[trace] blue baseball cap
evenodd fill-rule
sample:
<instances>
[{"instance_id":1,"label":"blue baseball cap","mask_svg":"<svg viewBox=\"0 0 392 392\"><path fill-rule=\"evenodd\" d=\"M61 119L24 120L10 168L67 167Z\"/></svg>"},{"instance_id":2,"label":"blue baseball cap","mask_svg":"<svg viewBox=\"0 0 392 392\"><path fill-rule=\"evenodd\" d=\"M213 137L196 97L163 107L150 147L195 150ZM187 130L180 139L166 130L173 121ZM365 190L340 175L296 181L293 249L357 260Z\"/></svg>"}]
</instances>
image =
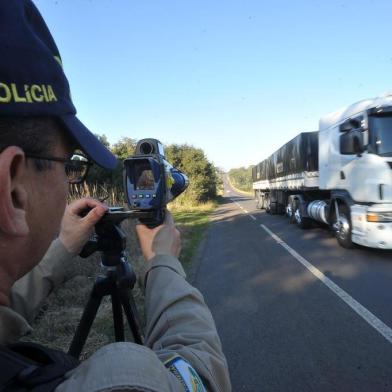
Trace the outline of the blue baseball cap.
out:
<instances>
[{"instance_id":1,"label":"blue baseball cap","mask_svg":"<svg viewBox=\"0 0 392 392\"><path fill-rule=\"evenodd\" d=\"M52 116L58 118L64 126L65 129L87 155L100 166L109 169L114 169L117 163L117 159L82 123L76 116L76 110L72 102L68 80L64 74L61 57L55 42L44 20L36 7L31 0L0 0L0 116Z\"/></svg>"}]
</instances>

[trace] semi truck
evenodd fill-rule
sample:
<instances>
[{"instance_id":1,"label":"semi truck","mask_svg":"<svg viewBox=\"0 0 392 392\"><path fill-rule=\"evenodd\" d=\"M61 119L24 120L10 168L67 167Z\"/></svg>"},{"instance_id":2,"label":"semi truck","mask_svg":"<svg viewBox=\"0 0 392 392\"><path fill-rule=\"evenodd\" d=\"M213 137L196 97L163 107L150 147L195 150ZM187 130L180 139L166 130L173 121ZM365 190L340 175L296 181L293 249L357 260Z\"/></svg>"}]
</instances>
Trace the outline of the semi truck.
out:
<instances>
[{"instance_id":1,"label":"semi truck","mask_svg":"<svg viewBox=\"0 0 392 392\"><path fill-rule=\"evenodd\" d=\"M254 166L252 171L253 185L257 207L271 214L286 214L290 223L294 223L303 229L308 229L316 221L328 226L334 233L339 244L346 248L351 248L356 244L373 248L392 249L392 93L387 93L379 97L361 101L322 117L319 122L319 130L314 132L302 132L276 151L266 159Z\"/></svg>"}]
</instances>

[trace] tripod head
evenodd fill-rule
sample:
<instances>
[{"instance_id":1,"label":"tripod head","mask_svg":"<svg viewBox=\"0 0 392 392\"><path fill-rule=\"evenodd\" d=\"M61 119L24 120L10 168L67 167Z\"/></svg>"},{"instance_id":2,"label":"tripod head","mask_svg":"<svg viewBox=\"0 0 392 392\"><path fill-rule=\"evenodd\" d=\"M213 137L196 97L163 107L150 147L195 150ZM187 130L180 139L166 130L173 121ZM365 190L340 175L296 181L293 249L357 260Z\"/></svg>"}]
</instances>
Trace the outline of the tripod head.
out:
<instances>
[{"instance_id":1,"label":"tripod head","mask_svg":"<svg viewBox=\"0 0 392 392\"><path fill-rule=\"evenodd\" d=\"M87 258L96 251L102 252L102 264L105 266L112 267L117 265L126 248L126 236L121 227L121 224L123 220L131 218L139 218L141 217L140 213L135 213L135 211L124 210L124 207L110 207L108 211L96 225L95 228L95 234L85 245L79 255L83 258ZM146 212L144 217L148 217L150 213Z\"/></svg>"},{"instance_id":2,"label":"tripod head","mask_svg":"<svg viewBox=\"0 0 392 392\"><path fill-rule=\"evenodd\" d=\"M102 252L102 264L105 266L116 266L126 247L126 236L120 225L123 220L130 218L132 214L130 211L126 211L121 207L112 207L96 225L95 228L95 234L84 246L80 254L81 258L86 258L95 252L98 251Z\"/></svg>"}]
</instances>

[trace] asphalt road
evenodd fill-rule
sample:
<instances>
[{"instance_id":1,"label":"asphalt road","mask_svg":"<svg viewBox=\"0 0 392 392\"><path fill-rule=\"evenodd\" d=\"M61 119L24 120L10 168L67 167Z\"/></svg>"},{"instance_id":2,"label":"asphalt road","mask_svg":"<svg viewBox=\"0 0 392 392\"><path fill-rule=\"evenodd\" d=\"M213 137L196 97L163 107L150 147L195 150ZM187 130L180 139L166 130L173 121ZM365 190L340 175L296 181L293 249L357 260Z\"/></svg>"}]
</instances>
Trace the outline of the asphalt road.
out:
<instances>
[{"instance_id":1,"label":"asphalt road","mask_svg":"<svg viewBox=\"0 0 392 392\"><path fill-rule=\"evenodd\" d=\"M286 217L269 215L255 208L254 199L236 194L226 183L224 203L214 213L196 263L193 282L201 291L213 314L230 368L233 391L392 391L392 288L392 252L359 248L348 250L341 248L327 229L319 227L304 231L288 223ZM313 273L302 264L310 263ZM358 312L347 304L342 298L346 299Z\"/></svg>"}]
</instances>

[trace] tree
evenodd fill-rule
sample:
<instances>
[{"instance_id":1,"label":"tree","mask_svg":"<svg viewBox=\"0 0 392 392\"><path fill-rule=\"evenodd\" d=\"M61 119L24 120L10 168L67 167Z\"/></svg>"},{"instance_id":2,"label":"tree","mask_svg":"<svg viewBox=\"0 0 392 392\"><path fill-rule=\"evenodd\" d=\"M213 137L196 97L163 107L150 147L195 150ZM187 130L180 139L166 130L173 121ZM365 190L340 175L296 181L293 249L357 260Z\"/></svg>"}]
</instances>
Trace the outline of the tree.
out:
<instances>
[{"instance_id":1,"label":"tree","mask_svg":"<svg viewBox=\"0 0 392 392\"><path fill-rule=\"evenodd\" d=\"M182 145L174 144L166 147L166 158L172 165L185 173L189 177L190 185L183 198L192 203L200 203L215 198L217 194L217 188L219 184L219 178L216 169L213 164L209 162L202 150L186 144Z\"/></svg>"},{"instance_id":2,"label":"tree","mask_svg":"<svg viewBox=\"0 0 392 392\"><path fill-rule=\"evenodd\" d=\"M91 185L99 184L104 185L113 184L114 178L112 170L105 169L95 164L93 164L90 169L87 179L87 183ZM105 134L101 135L97 134L95 135L99 140L103 144L110 150L110 144Z\"/></svg>"},{"instance_id":3,"label":"tree","mask_svg":"<svg viewBox=\"0 0 392 392\"><path fill-rule=\"evenodd\" d=\"M121 160L123 161L124 160L130 156L134 155L137 142L135 141L137 140L127 137L122 137L118 142L113 145L111 149L114 154Z\"/></svg>"},{"instance_id":4,"label":"tree","mask_svg":"<svg viewBox=\"0 0 392 392\"><path fill-rule=\"evenodd\" d=\"M136 142L133 138L123 137L111 147L105 134L102 135L96 135L101 142L118 158L118 164L114 170L110 170L104 169L96 165L92 165L88 178L88 183L91 185L99 184L107 188L119 188L121 191L123 187L123 161L128 157L134 154L136 145Z\"/></svg>"}]
</instances>

